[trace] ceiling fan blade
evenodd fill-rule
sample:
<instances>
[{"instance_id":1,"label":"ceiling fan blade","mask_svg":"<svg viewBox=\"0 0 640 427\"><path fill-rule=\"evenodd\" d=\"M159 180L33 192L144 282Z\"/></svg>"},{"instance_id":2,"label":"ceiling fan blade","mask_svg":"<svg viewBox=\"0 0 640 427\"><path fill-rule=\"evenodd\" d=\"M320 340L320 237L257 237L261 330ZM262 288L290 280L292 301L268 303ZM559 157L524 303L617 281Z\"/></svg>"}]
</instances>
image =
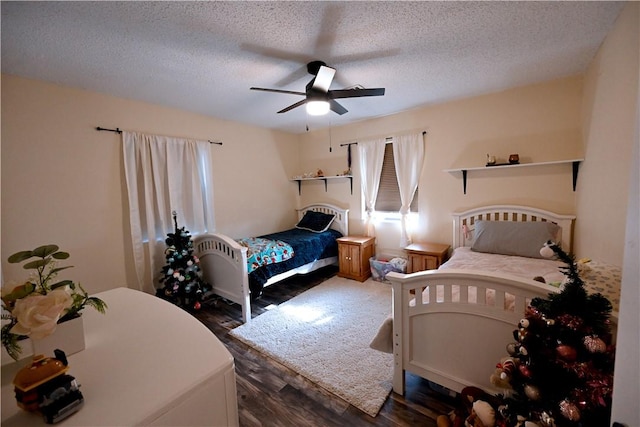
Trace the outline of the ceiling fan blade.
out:
<instances>
[{"instance_id":1,"label":"ceiling fan blade","mask_svg":"<svg viewBox=\"0 0 640 427\"><path fill-rule=\"evenodd\" d=\"M306 96L306 93L302 92L274 89L263 88L255 87L251 87L250 90L256 90L261 91L278 93L291 94L297 95Z\"/></svg>"},{"instance_id":2,"label":"ceiling fan blade","mask_svg":"<svg viewBox=\"0 0 640 427\"><path fill-rule=\"evenodd\" d=\"M330 67L325 66L321 66L318 71L313 81L312 89L323 93L327 93L336 72L336 70Z\"/></svg>"},{"instance_id":3,"label":"ceiling fan blade","mask_svg":"<svg viewBox=\"0 0 640 427\"><path fill-rule=\"evenodd\" d=\"M331 110L340 115L342 115L348 112L349 111L340 104L332 99L329 100Z\"/></svg>"},{"instance_id":4,"label":"ceiling fan blade","mask_svg":"<svg viewBox=\"0 0 640 427\"><path fill-rule=\"evenodd\" d=\"M333 99L348 98L355 97L378 96L383 96L385 93L385 88L371 88L369 89L353 89L333 90L329 91L328 94L329 98Z\"/></svg>"},{"instance_id":5,"label":"ceiling fan blade","mask_svg":"<svg viewBox=\"0 0 640 427\"><path fill-rule=\"evenodd\" d=\"M280 113L284 113L289 111L300 106L305 104L306 103L306 99L304 99L283 109L277 112Z\"/></svg>"}]
</instances>

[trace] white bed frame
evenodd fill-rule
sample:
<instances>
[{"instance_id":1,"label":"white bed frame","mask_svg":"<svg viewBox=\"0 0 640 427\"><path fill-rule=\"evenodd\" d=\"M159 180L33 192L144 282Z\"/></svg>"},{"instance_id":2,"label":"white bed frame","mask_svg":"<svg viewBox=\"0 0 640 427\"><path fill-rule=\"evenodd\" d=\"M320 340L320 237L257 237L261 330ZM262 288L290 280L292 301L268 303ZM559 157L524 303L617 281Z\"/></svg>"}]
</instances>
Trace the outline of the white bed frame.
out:
<instances>
[{"instance_id":1,"label":"white bed frame","mask_svg":"<svg viewBox=\"0 0 640 427\"><path fill-rule=\"evenodd\" d=\"M459 393L465 386L475 386L492 393L505 392L494 387L489 380L497 362L507 355L506 345L514 340L512 334L531 299L535 297L547 298L549 293L558 292L557 288L532 280L506 275L476 271L447 269L442 271L434 270L408 274L390 273L385 277L393 283L393 345L394 363L393 390L400 395L405 393L405 370ZM522 206L501 205L483 207L453 214L454 247L470 246L475 220L513 221L551 221L562 228L562 247L571 251L572 231L575 217ZM511 311L504 308L504 301L507 294L515 296L515 310ZM495 305L489 305L485 297L487 288L495 291ZM469 289L475 287L478 297L476 302L469 302ZM414 298L425 290L428 285L429 302L424 303L422 298ZM452 301L453 286L460 295L459 301ZM444 298L437 303L436 298L438 289Z\"/></svg>"},{"instance_id":2,"label":"white bed frame","mask_svg":"<svg viewBox=\"0 0 640 427\"><path fill-rule=\"evenodd\" d=\"M247 269L247 248L238 244L234 239L220 233L199 235L194 237L194 253L199 258L204 281L212 286L212 292L226 299L241 305L243 322L251 321L250 290ZM335 214L335 218L330 227L348 236L348 210L329 204L312 204L297 210L299 221L303 217L305 212L309 210L329 214ZM273 277L268 280L265 287L297 274L305 274L321 268L338 262L338 256L317 260Z\"/></svg>"}]
</instances>

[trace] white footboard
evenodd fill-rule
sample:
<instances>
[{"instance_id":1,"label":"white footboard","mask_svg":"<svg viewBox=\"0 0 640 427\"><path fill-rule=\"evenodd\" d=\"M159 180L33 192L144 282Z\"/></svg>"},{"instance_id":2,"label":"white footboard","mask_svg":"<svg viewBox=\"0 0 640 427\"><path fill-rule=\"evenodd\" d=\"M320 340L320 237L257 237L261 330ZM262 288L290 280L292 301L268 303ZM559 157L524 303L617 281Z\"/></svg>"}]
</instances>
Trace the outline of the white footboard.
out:
<instances>
[{"instance_id":1,"label":"white footboard","mask_svg":"<svg viewBox=\"0 0 640 427\"><path fill-rule=\"evenodd\" d=\"M533 297L547 297L549 293L558 291L554 287L530 280L504 275L455 270L438 271L432 270L409 274L390 273L385 277L393 283L393 339L394 367L393 388L396 393L404 394L406 370L457 392L466 386L475 386L491 392L502 392L490 384L489 378L500 359L506 355L506 344L514 341L512 332L524 314L525 308Z\"/></svg>"},{"instance_id":2,"label":"white footboard","mask_svg":"<svg viewBox=\"0 0 640 427\"><path fill-rule=\"evenodd\" d=\"M201 269L203 273L203 280L212 286L213 293L241 305L243 321L247 323L251 318L250 293L247 270L247 248L240 245L232 239L222 234L205 234L194 237L194 253L200 259Z\"/></svg>"}]
</instances>

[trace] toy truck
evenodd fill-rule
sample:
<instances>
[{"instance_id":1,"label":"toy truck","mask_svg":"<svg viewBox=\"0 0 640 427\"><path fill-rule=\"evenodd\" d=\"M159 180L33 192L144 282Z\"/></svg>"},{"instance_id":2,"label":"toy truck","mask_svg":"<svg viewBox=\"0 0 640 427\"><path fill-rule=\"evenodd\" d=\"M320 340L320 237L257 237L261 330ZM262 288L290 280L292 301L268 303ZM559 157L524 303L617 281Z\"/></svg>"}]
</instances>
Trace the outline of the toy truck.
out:
<instances>
[{"instance_id":1,"label":"toy truck","mask_svg":"<svg viewBox=\"0 0 640 427\"><path fill-rule=\"evenodd\" d=\"M67 374L69 369L65 352L56 349L54 358L46 358L42 355L34 356L32 363L21 369L14 378L14 390L18 406L27 411L41 413L46 423L52 424L61 421L79 410L84 405L84 398L79 389L79 385L74 377Z\"/></svg>"}]
</instances>

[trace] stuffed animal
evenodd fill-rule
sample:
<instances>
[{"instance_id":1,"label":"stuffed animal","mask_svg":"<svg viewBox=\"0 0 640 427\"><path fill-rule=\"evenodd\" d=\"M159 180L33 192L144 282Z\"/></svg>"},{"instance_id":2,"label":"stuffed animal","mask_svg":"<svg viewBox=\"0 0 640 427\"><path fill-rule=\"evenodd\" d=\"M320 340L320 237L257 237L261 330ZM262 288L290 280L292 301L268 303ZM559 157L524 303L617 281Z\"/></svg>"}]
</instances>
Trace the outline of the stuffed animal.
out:
<instances>
[{"instance_id":1,"label":"stuffed animal","mask_svg":"<svg viewBox=\"0 0 640 427\"><path fill-rule=\"evenodd\" d=\"M510 357L503 357L500 361L496 366L494 373L490 377L490 382L497 387L505 389L512 389L511 380L516 369L518 364L518 360L514 358Z\"/></svg>"},{"instance_id":2,"label":"stuffed animal","mask_svg":"<svg viewBox=\"0 0 640 427\"><path fill-rule=\"evenodd\" d=\"M458 407L447 415L441 415L437 417L437 427L495 427L496 422L496 418L494 406L490 402L494 401L495 397L476 387L465 387L461 392L459 397L460 403Z\"/></svg>"},{"instance_id":3,"label":"stuffed animal","mask_svg":"<svg viewBox=\"0 0 640 427\"><path fill-rule=\"evenodd\" d=\"M496 418L494 408L487 402L480 400L474 402L472 406L472 410L470 415L465 421L465 427L495 427Z\"/></svg>"}]
</instances>

